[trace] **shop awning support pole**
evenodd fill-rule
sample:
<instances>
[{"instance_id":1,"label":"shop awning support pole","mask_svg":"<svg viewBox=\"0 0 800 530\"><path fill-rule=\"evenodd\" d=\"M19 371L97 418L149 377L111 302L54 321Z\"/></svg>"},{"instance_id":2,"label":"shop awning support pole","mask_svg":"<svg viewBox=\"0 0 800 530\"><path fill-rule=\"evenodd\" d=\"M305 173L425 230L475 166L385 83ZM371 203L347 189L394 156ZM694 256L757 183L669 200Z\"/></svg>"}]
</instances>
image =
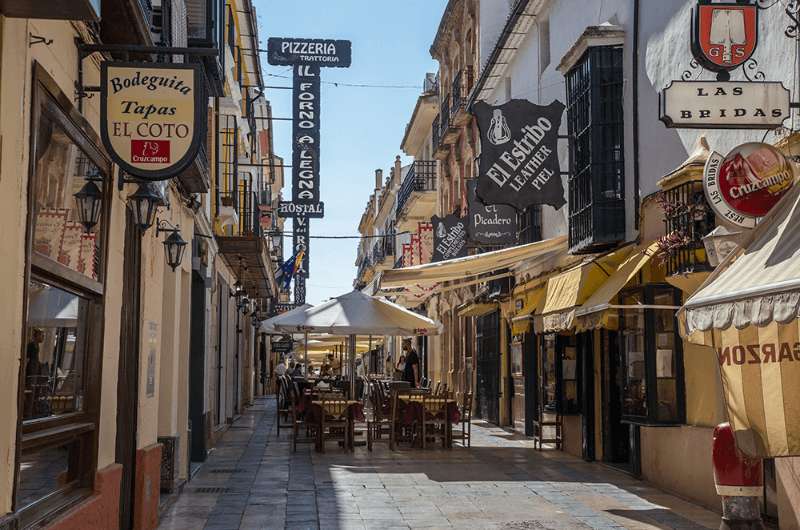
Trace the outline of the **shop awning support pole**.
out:
<instances>
[{"instance_id":1,"label":"shop awning support pole","mask_svg":"<svg viewBox=\"0 0 800 530\"><path fill-rule=\"evenodd\" d=\"M303 359L304 369L306 377L310 376L309 372L308 361L308 334L307 330L304 334L304 355Z\"/></svg>"},{"instance_id":2,"label":"shop awning support pole","mask_svg":"<svg viewBox=\"0 0 800 530\"><path fill-rule=\"evenodd\" d=\"M355 381L355 366L356 344L356 335L351 334L349 337L349 341L350 351L349 361L350 393L350 400L356 400L355 393L356 386Z\"/></svg>"}]
</instances>

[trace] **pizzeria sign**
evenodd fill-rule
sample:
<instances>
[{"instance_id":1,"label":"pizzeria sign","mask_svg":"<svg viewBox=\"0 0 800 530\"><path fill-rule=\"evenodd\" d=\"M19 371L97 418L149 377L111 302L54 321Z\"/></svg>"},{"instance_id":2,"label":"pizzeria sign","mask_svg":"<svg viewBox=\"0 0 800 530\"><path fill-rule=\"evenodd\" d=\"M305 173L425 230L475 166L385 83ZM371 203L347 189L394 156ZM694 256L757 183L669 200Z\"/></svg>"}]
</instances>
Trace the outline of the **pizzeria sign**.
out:
<instances>
[{"instance_id":1,"label":"pizzeria sign","mask_svg":"<svg viewBox=\"0 0 800 530\"><path fill-rule=\"evenodd\" d=\"M200 66L195 64L166 64L119 62L103 62L101 69L101 135L104 145L114 161L127 173L144 180L165 180L176 176L193 162L205 131L207 105L204 94Z\"/></svg>"}]
</instances>

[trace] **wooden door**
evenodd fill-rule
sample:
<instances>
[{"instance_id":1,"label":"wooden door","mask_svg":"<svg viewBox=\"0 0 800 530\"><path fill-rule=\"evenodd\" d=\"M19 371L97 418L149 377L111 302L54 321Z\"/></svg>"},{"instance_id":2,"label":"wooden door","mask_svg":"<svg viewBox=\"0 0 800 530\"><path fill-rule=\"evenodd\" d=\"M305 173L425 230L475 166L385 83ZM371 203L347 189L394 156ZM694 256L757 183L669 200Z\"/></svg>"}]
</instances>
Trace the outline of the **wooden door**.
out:
<instances>
[{"instance_id":1,"label":"wooden door","mask_svg":"<svg viewBox=\"0 0 800 530\"><path fill-rule=\"evenodd\" d=\"M120 529L126 530L133 527L134 486L135 482L135 466L137 443L139 369L141 324L140 317L141 245L141 234L134 222L131 210L126 211L126 221L123 273L123 301L121 315L120 349L118 374L117 411L116 460L123 468L120 490Z\"/></svg>"}]
</instances>

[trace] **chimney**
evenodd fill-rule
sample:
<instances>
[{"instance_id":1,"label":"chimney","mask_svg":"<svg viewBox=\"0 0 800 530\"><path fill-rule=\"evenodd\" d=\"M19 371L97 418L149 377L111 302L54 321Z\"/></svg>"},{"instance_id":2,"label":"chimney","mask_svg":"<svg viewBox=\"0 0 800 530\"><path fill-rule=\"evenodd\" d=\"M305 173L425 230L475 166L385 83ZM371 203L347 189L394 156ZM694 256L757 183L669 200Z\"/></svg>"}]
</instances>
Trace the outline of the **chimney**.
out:
<instances>
[{"instance_id":1,"label":"chimney","mask_svg":"<svg viewBox=\"0 0 800 530\"><path fill-rule=\"evenodd\" d=\"M395 160L394 167L394 172L398 179L400 179L402 175L401 171L402 169L400 156L398 155L397 155Z\"/></svg>"},{"instance_id":2,"label":"chimney","mask_svg":"<svg viewBox=\"0 0 800 530\"><path fill-rule=\"evenodd\" d=\"M383 181L383 174L382 169L376 169L375 172L375 188L376 192L382 189Z\"/></svg>"}]
</instances>

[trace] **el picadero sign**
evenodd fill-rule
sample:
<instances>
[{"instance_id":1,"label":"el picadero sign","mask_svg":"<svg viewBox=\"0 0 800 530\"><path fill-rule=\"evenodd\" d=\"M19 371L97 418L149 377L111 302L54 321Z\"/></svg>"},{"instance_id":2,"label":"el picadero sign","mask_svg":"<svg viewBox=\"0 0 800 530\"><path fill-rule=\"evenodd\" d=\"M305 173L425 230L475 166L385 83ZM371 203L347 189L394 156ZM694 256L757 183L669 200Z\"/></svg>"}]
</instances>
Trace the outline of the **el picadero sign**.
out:
<instances>
[{"instance_id":1,"label":"el picadero sign","mask_svg":"<svg viewBox=\"0 0 800 530\"><path fill-rule=\"evenodd\" d=\"M116 163L125 171L137 177L148 180L163 180L176 176L193 161L205 130L206 103L198 65L104 62L101 69L101 137L106 148Z\"/></svg>"}]
</instances>

